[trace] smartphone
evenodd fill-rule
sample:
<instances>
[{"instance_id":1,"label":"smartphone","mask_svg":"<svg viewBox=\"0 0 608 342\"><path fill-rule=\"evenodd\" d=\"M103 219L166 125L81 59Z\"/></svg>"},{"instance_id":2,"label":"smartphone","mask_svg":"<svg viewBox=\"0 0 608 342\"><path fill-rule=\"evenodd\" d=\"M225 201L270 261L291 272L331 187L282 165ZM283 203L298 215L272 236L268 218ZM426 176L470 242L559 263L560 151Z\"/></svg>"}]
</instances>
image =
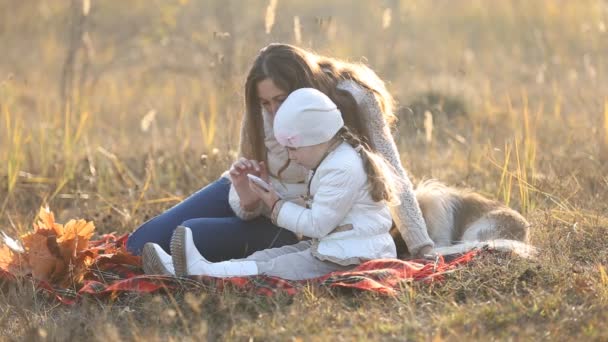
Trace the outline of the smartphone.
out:
<instances>
[{"instance_id":1,"label":"smartphone","mask_svg":"<svg viewBox=\"0 0 608 342\"><path fill-rule=\"evenodd\" d=\"M268 191L270 191L270 185L262 179L252 174L247 174L248 178L261 187L265 190ZM278 197L283 200L283 196L277 192Z\"/></svg>"},{"instance_id":2,"label":"smartphone","mask_svg":"<svg viewBox=\"0 0 608 342\"><path fill-rule=\"evenodd\" d=\"M270 192L270 188L269 184L262 179L252 174L247 174L248 178L261 187L265 190Z\"/></svg>"}]
</instances>

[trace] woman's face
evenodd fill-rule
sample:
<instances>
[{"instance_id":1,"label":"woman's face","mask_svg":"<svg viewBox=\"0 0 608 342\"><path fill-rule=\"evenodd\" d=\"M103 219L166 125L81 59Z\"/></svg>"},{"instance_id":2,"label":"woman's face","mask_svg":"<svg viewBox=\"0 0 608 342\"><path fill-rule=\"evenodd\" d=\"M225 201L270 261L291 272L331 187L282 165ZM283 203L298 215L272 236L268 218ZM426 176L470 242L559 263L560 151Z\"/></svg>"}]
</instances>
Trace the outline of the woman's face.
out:
<instances>
[{"instance_id":1,"label":"woman's face","mask_svg":"<svg viewBox=\"0 0 608 342\"><path fill-rule=\"evenodd\" d=\"M257 92L260 103L262 106L271 116L273 118L277 111L280 106L289 94L285 91L277 87L270 77L263 80L257 83Z\"/></svg>"}]
</instances>

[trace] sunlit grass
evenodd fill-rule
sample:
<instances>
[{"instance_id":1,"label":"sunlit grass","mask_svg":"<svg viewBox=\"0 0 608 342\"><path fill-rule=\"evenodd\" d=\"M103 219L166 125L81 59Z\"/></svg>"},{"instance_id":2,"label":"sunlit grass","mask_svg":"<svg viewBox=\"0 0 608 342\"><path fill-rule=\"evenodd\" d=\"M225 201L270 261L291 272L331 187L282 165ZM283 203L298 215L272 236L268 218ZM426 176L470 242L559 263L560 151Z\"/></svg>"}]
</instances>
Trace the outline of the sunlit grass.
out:
<instances>
[{"instance_id":1,"label":"sunlit grass","mask_svg":"<svg viewBox=\"0 0 608 342\"><path fill-rule=\"evenodd\" d=\"M604 103L603 119L604 133L604 142L603 142L607 150L608 148L608 99L606 99Z\"/></svg>"},{"instance_id":2,"label":"sunlit grass","mask_svg":"<svg viewBox=\"0 0 608 342\"><path fill-rule=\"evenodd\" d=\"M204 147L208 150L214 146L214 141L216 137L216 131L219 123L217 122L218 114L217 101L217 97L212 92L208 97L208 108L206 112L204 111L199 112L198 116L200 125L201 132L203 139Z\"/></svg>"},{"instance_id":3,"label":"sunlit grass","mask_svg":"<svg viewBox=\"0 0 608 342\"><path fill-rule=\"evenodd\" d=\"M64 161L62 173L57 181L55 189L51 195L50 200L54 197L75 177L76 167L79 160L83 155L81 147L81 140L85 131L89 116L88 112L84 111L75 116L69 107L64 114L63 127L63 142L61 146L63 158L61 159Z\"/></svg>"},{"instance_id":4,"label":"sunlit grass","mask_svg":"<svg viewBox=\"0 0 608 342\"><path fill-rule=\"evenodd\" d=\"M449 184L472 189L517 209L532 222L531 241L543 251L537 262L490 257L448 276L443 284L406 283L396 298L330 292L308 284L293 298L261 298L230 291L119 298L117 302L86 302L71 309L59 306L23 285L8 292L0 292L0 335L37 339L105 338L143 340L178 339L295 340L351 340L574 339L607 340L608 289L606 239L608 200L608 106L605 59L608 18L605 1L401 1L398 5L343 1L308 4L270 0L256 3L255 9L232 6L232 27L226 27L219 3L202 10L198 1L171 1L157 4L136 0L129 2L91 2L89 36L95 49L90 72L73 108L59 109L58 70L65 57L67 27L58 21L69 2L25 2L1 18L3 57L0 68L0 230L15 235L29 229L35 210L45 202L62 217L94 219L99 232L125 233L217 178L236 157L244 105L243 81L255 53L271 40L293 42L333 56L366 62L385 79L390 90L405 108L420 85L461 100L470 107L465 114L452 115L433 107L410 120L420 120L419 126L398 132L401 157L413 180L432 177ZM431 85L437 79L449 79L453 90Z\"/></svg>"},{"instance_id":5,"label":"sunlit grass","mask_svg":"<svg viewBox=\"0 0 608 342\"><path fill-rule=\"evenodd\" d=\"M25 130L23 122L19 117L14 117L11 113L8 108L4 108L5 130L4 134L5 140L3 143L4 146L8 146L7 165L7 180L8 178L7 191L9 197L15 189L20 171L25 158L24 159Z\"/></svg>"}]
</instances>

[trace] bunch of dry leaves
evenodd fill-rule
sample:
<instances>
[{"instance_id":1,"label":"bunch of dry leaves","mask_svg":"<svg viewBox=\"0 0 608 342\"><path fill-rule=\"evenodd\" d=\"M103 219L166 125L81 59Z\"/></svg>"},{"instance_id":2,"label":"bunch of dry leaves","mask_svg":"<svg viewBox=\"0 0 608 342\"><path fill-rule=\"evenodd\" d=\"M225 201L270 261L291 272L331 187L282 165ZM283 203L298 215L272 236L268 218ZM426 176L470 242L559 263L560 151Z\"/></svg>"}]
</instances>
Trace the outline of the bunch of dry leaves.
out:
<instances>
[{"instance_id":1,"label":"bunch of dry leaves","mask_svg":"<svg viewBox=\"0 0 608 342\"><path fill-rule=\"evenodd\" d=\"M91 266L102 256L107 255L105 250L98 248L89 243L95 229L93 222L88 222L81 219L68 221L65 225L55 222L54 214L47 208L41 208L33 225L35 230L21 236L20 241L12 239L3 233L5 243L0 249L0 270L18 276L31 275L35 280L47 282L56 285L66 287L81 284Z\"/></svg>"}]
</instances>

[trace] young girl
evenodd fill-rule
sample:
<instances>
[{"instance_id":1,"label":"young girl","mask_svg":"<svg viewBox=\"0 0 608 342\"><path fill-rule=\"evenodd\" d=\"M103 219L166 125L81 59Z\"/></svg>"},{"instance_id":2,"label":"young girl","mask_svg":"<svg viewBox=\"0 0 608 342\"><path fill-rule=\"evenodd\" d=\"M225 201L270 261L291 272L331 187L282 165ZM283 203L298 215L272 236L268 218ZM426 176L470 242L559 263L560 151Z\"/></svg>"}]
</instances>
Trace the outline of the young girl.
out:
<instances>
[{"instance_id":1,"label":"young girl","mask_svg":"<svg viewBox=\"0 0 608 342\"><path fill-rule=\"evenodd\" d=\"M273 223L294 233L309 238L293 245L259 251L246 258L213 263L206 260L198 251L193 240L192 231L187 227L180 226L175 230L171 242L171 257L158 245L149 242L144 246L143 255L144 270L151 274L206 275L218 277L245 276L261 274L296 280L315 278L334 271L343 270L371 259L396 257L395 245L389 232L392 222L389 205L396 204L399 183L387 163L378 155L372 152L345 128L341 113L333 102L321 92L312 88L302 88L292 92L277 111L273 127L277 141L287 148L290 160L309 170L306 195L301 204L280 199L277 193L271 186L268 192L250 180L249 186L270 209L270 216Z\"/></svg>"}]
</instances>

